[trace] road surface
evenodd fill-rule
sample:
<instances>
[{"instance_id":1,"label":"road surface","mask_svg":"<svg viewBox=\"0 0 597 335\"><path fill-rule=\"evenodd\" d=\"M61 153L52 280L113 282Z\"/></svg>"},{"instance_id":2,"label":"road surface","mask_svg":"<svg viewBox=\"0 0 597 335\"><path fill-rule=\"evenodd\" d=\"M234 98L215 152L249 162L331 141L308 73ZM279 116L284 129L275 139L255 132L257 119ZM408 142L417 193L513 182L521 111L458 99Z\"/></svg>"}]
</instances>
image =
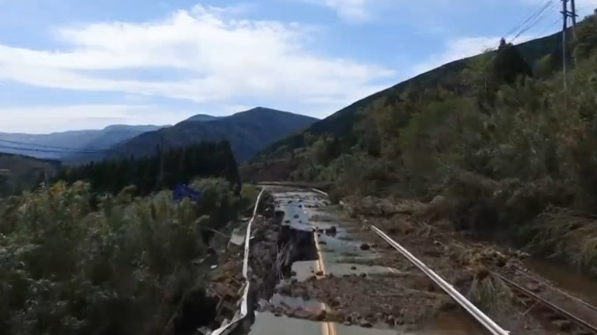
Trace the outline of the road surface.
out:
<instances>
[{"instance_id":1,"label":"road surface","mask_svg":"<svg viewBox=\"0 0 597 335\"><path fill-rule=\"evenodd\" d=\"M342 222L332 208L326 207L328 200L318 193L279 187L269 187L278 203L277 209L286 212L282 223L298 230L311 231L316 227L320 231L333 227L337 227L337 233L332 236L325 234L313 234L317 251L317 260L294 262L292 269L297 274L293 277L299 281L303 281L317 273L325 275L330 273L338 277L349 274L358 274L364 271L370 274L377 273L399 272L398 270L381 266L365 266L361 264L357 267L344 261L346 254L358 255L359 258L376 257L376 251L372 250L364 251L360 249L361 243L351 237L351 233L355 228L356 222ZM277 316L269 312L257 313L256 320L250 331L250 335L278 335L282 334L293 335L318 334L327 335L388 335L397 333L397 329L386 327L364 328L357 325L348 325L331 322L316 322L303 319L296 319L284 316ZM439 324L426 327L426 331L417 333L407 332L411 334L457 335L480 334L475 330L471 330L470 324L465 327L458 321L450 320L442 320ZM271 302L289 305L299 305L306 309L323 309L330 310L328 306L316 301L305 301L301 299L287 297L275 294ZM398 334L407 334L399 330Z\"/></svg>"}]
</instances>

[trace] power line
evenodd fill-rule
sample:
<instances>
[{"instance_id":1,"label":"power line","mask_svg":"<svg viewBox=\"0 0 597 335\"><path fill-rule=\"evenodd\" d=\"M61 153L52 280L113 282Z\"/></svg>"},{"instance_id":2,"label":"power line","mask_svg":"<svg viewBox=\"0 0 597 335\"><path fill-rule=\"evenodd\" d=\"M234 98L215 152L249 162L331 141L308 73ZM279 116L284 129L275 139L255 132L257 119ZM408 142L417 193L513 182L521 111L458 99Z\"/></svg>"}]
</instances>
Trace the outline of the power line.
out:
<instances>
[{"instance_id":1,"label":"power line","mask_svg":"<svg viewBox=\"0 0 597 335\"><path fill-rule=\"evenodd\" d=\"M106 152L104 151L94 151L96 152L90 151L65 151L49 149L27 148L11 146L4 145L0 144L0 149L8 149L26 151L36 152L51 153L58 153L63 154L67 153L80 154L96 154Z\"/></svg>"},{"instance_id":2,"label":"power line","mask_svg":"<svg viewBox=\"0 0 597 335\"><path fill-rule=\"evenodd\" d=\"M514 37L510 42L511 43L512 43L519 37L533 27L543 20L549 12L550 11L546 12L546 10L550 8L551 5L553 10L554 6L554 5L553 1L549 1L539 10L541 11L536 12L528 22Z\"/></svg>"},{"instance_id":3,"label":"power line","mask_svg":"<svg viewBox=\"0 0 597 335\"><path fill-rule=\"evenodd\" d=\"M524 20L519 24L512 29L507 33L504 35L504 39L507 39L509 35L510 35L517 31L544 10L548 7L553 4L553 0L548 0L538 12L536 12Z\"/></svg>"},{"instance_id":4,"label":"power line","mask_svg":"<svg viewBox=\"0 0 597 335\"><path fill-rule=\"evenodd\" d=\"M540 32L536 34L534 38L538 38L539 37L545 33L551 28L553 27L557 24L561 22L561 18L559 18L557 19L549 24L550 25L545 26Z\"/></svg>"},{"instance_id":5,"label":"power line","mask_svg":"<svg viewBox=\"0 0 597 335\"><path fill-rule=\"evenodd\" d=\"M69 151L73 151L80 152L78 151L89 152L98 152L96 153L103 152L109 150L108 148L104 149L90 150L82 150L80 149L63 147L47 145L30 143L17 141L0 139L0 142L2 142L21 145L29 147L38 147L42 148L47 149L59 150L67 152ZM25 149L27 148L22 148Z\"/></svg>"}]
</instances>

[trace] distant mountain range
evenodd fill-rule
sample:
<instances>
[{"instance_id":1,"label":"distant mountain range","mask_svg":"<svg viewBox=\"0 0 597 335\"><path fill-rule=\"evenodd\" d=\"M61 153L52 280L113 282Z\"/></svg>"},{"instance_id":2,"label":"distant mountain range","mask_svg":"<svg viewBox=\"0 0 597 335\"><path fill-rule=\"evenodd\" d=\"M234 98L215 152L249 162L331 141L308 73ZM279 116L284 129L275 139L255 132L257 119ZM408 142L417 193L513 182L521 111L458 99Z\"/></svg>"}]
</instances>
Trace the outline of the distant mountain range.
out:
<instances>
[{"instance_id":1,"label":"distant mountain range","mask_svg":"<svg viewBox=\"0 0 597 335\"><path fill-rule=\"evenodd\" d=\"M251 109L224 117L215 117L207 115L197 115L170 127L144 133L115 146L108 152L107 157L145 156L154 153L160 144L167 148L182 146L203 141L212 141L229 140L235 157L238 162L246 161L254 156L267 146L285 137L302 130L319 120L307 116L261 107Z\"/></svg>"},{"instance_id":2,"label":"distant mountain range","mask_svg":"<svg viewBox=\"0 0 597 335\"><path fill-rule=\"evenodd\" d=\"M12 133L0 133L0 152L29 156L42 159L60 160L66 163L75 164L96 160L134 156L144 156L154 153L157 147L162 144L166 147L182 146L203 141L229 140L237 161L244 161L252 157L269 145L309 126L318 120L314 118L267 108L258 107L253 109L224 117L219 117L202 114L196 115L173 126L140 125L136 126L122 125L112 125L100 130L79 130L39 135Z\"/></svg>"},{"instance_id":3,"label":"distant mountain range","mask_svg":"<svg viewBox=\"0 0 597 335\"><path fill-rule=\"evenodd\" d=\"M112 147L117 144L132 138L146 132L156 130L165 126L143 125L112 125L100 130L80 130L61 132L46 134L0 133L0 152L29 156L42 159L62 160L69 157L83 155L75 153L83 151L91 153L104 151Z\"/></svg>"}]
</instances>

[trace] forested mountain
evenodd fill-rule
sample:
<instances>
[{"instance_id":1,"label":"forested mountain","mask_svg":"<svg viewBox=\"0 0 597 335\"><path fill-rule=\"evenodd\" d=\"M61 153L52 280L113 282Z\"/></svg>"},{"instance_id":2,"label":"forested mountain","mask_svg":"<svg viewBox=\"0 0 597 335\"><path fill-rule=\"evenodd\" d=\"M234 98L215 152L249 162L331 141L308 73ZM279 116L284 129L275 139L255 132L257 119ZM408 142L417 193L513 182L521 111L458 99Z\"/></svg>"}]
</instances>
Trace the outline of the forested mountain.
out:
<instances>
[{"instance_id":1,"label":"forested mountain","mask_svg":"<svg viewBox=\"0 0 597 335\"><path fill-rule=\"evenodd\" d=\"M132 155L136 157L140 157L153 153L157 145L162 145L167 148L180 147L205 141L220 141L225 140L229 141L237 161L244 161L252 157L261 150L280 139L303 129L318 120L311 117L265 108L259 107L246 111L237 113L230 116L211 119L201 115L189 119L168 128L142 134L119 145L107 153L106 157L111 158L128 157Z\"/></svg>"},{"instance_id":2,"label":"forested mountain","mask_svg":"<svg viewBox=\"0 0 597 335\"><path fill-rule=\"evenodd\" d=\"M471 94L471 86L463 76L466 70L473 71L484 62L482 54L451 62L424 73L360 100L313 124L302 132L287 137L271 145L262 152L263 157L270 155L278 151L284 151L291 148L295 149L305 147L304 134L337 136L354 141L356 136L353 132L355 125L358 121L360 112L373 108L375 103L383 99L408 99L415 101L428 99L426 93L440 87L446 90L460 94ZM555 65L559 66L561 62L561 33L555 34L533 40L517 45L517 50L526 63L533 67L542 59L549 55ZM262 158L256 157L257 161Z\"/></svg>"},{"instance_id":3,"label":"forested mountain","mask_svg":"<svg viewBox=\"0 0 597 335\"><path fill-rule=\"evenodd\" d=\"M156 147L152 155L137 158L133 157L96 162L92 162L82 166L66 168L62 169L55 177L55 181L62 180L71 183L77 181L88 181L94 191L102 193L117 193L125 187L131 185L136 185L138 194L143 195L166 188L172 189L179 183L187 183L194 178L211 177L220 177L225 179L234 187L236 191L240 190L240 181L235 160L228 142L224 141L219 143L204 142L179 148L165 149L162 153Z\"/></svg>"}]
</instances>

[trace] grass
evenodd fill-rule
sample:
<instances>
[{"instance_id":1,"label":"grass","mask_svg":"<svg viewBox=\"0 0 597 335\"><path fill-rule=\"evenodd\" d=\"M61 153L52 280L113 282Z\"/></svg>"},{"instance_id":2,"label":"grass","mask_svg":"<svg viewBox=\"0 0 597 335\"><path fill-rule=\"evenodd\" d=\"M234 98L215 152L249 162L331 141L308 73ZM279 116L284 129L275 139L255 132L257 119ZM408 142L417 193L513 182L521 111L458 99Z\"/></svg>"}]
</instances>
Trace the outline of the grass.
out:
<instances>
[{"instance_id":1,"label":"grass","mask_svg":"<svg viewBox=\"0 0 597 335\"><path fill-rule=\"evenodd\" d=\"M496 276L490 274L482 278L476 276L473 280L467 295L467 299L480 309L491 317L498 317L511 315L512 311L512 300L514 296L512 291L508 285Z\"/></svg>"}]
</instances>

